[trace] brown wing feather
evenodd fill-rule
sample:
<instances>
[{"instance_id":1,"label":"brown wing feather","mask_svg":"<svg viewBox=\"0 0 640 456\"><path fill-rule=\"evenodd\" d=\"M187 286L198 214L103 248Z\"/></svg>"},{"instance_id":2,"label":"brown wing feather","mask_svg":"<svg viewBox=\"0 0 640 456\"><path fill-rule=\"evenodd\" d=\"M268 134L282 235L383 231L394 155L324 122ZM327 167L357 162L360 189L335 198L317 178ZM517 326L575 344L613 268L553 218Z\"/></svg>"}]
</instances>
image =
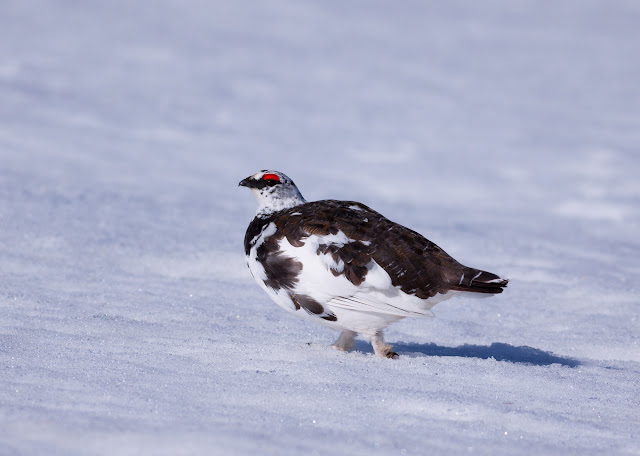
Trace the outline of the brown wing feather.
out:
<instances>
[{"instance_id":1,"label":"brown wing feather","mask_svg":"<svg viewBox=\"0 0 640 456\"><path fill-rule=\"evenodd\" d=\"M320 246L318 254L331 254L336 262L341 259L345 266L344 273L346 278L357 286L366 279L367 265L373 260L388 273L394 286L398 286L405 292L423 299L429 298L439 293L445 293L451 289L462 290L463 285L472 285L460 279L470 271L481 272L464 266L459 263L438 246L418 233L391 221L364 205L348 201L324 200L301 205L284 212L275 222L292 244L296 242L304 242L304 237L313 234L322 236L342 232L348 237L356 241L342 245L334 244ZM501 287L497 283L482 285L482 281L474 281L473 286L465 287L464 291L495 293Z\"/></svg>"}]
</instances>

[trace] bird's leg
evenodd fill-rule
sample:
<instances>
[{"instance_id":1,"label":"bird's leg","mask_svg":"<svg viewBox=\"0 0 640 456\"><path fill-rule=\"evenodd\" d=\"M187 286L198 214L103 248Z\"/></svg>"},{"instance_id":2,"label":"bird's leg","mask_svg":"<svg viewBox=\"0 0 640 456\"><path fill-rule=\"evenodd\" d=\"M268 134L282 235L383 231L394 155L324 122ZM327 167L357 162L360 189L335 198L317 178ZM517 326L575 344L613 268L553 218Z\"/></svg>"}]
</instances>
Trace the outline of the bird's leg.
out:
<instances>
[{"instance_id":1,"label":"bird's leg","mask_svg":"<svg viewBox=\"0 0 640 456\"><path fill-rule=\"evenodd\" d=\"M389 358L397 358L398 354L392 351L392 346L386 344L383 339L383 335L382 330L378 330L371 338L371 342L373 347L374 352L377 356Z\"/></svg>"},{"instance_id":2,"label":"bird's leg","mask_svg":"<svg viewBox=\"0 0 640 456\"><path fill-rule=\"evenodd\" d=\"M338 338L332 346L338 350L347 351L352 347L354 338L357 334L356 332L349 330L343 330Z\"/></svg>"}]
</instances>

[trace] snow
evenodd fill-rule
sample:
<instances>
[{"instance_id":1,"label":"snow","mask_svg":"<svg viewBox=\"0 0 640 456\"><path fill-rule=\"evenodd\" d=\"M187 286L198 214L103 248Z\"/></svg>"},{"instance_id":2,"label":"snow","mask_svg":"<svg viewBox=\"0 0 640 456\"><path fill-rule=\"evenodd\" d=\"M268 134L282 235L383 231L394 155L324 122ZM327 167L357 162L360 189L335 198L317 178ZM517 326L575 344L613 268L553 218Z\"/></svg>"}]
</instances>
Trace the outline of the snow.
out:
<instances>
[{"instance_id":1,"label":"snow","mask_svg":"<svg viewBox=\"0 0 640 456\"><path fill-rule=\"evenodd\" d=\"M447 2L322 1L216 2L197 0L81 2L4 0L0 26L0 454L97 455L160 454L640 454L640 307L639 303L640 125L640 9L637 2L604 0ZM255 209L255 198L237 182L260 169L279 169L293 178L307 200L330 198L359 201L427 236L464 264L492 271L512 280L504 294L485 300L453 299L435 306L436 319L406 319L391 326L385 335L401 358L379 360L362 340L347 354L328 348L338 333L294 318L277 307L254 282L244 262L242 239Z\"/></svg>"}]
</instances>

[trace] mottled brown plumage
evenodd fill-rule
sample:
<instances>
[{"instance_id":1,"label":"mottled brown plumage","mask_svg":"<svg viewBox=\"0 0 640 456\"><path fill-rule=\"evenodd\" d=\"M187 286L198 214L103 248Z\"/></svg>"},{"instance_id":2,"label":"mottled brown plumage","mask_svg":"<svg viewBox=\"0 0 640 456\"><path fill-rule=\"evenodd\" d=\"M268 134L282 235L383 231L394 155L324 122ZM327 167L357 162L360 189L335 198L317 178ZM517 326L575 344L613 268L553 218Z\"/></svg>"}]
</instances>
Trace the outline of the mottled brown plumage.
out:
<instances>
[{"instance_id":1,"label":"mottled brown plumage","mask_svg":"<svg viewBox=\"0 0 640 456\"><path fill-rule=\"evenodd\" d=\"M302 267L300 263L279 254L278 242L285 237L295 247L301 246L309 235L324 236L341 232L355 241L344 245L330 244L321 244L318 253L331 255L335 261L341 260L345 264L344 276L355 285L360 285L366 278L368 264L373 260L388 273L394 286L398 286L406 293L425 299L452 290L486 293L500 293L508 281L490 282L500 278L494 274L463 266L435 244L416 232L391 221L363 204L350 201L325 200L305 203L273 214L268 217L255 219L250 226L245 237L245 250L248 254L251 240L269 223L274 222L278 231L258 248L258 259L263 262L268 279L267 285L273 288L292 288Z\"/></svg>"}]
</instances>

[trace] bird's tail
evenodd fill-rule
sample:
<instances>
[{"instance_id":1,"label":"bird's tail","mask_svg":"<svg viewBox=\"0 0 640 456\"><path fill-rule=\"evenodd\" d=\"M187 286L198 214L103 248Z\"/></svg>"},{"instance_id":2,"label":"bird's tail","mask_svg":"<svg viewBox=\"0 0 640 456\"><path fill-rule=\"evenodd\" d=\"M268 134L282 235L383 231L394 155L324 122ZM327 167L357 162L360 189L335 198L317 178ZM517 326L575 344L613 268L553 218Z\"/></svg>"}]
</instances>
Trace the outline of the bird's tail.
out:
<instances>
[{"instance_id":1,"label":"bird's tail","mask_svg":"<svg viewBox=\"0 0 640 456\"><path fill-rule=\"evenodd\" d=\"M470 292L493 294L501 293L508 283L508 279L503 279L495 274L489 272L466 267L463 271L456 284L450 287L451 290Z\"/></svg>"}]
</instances>

